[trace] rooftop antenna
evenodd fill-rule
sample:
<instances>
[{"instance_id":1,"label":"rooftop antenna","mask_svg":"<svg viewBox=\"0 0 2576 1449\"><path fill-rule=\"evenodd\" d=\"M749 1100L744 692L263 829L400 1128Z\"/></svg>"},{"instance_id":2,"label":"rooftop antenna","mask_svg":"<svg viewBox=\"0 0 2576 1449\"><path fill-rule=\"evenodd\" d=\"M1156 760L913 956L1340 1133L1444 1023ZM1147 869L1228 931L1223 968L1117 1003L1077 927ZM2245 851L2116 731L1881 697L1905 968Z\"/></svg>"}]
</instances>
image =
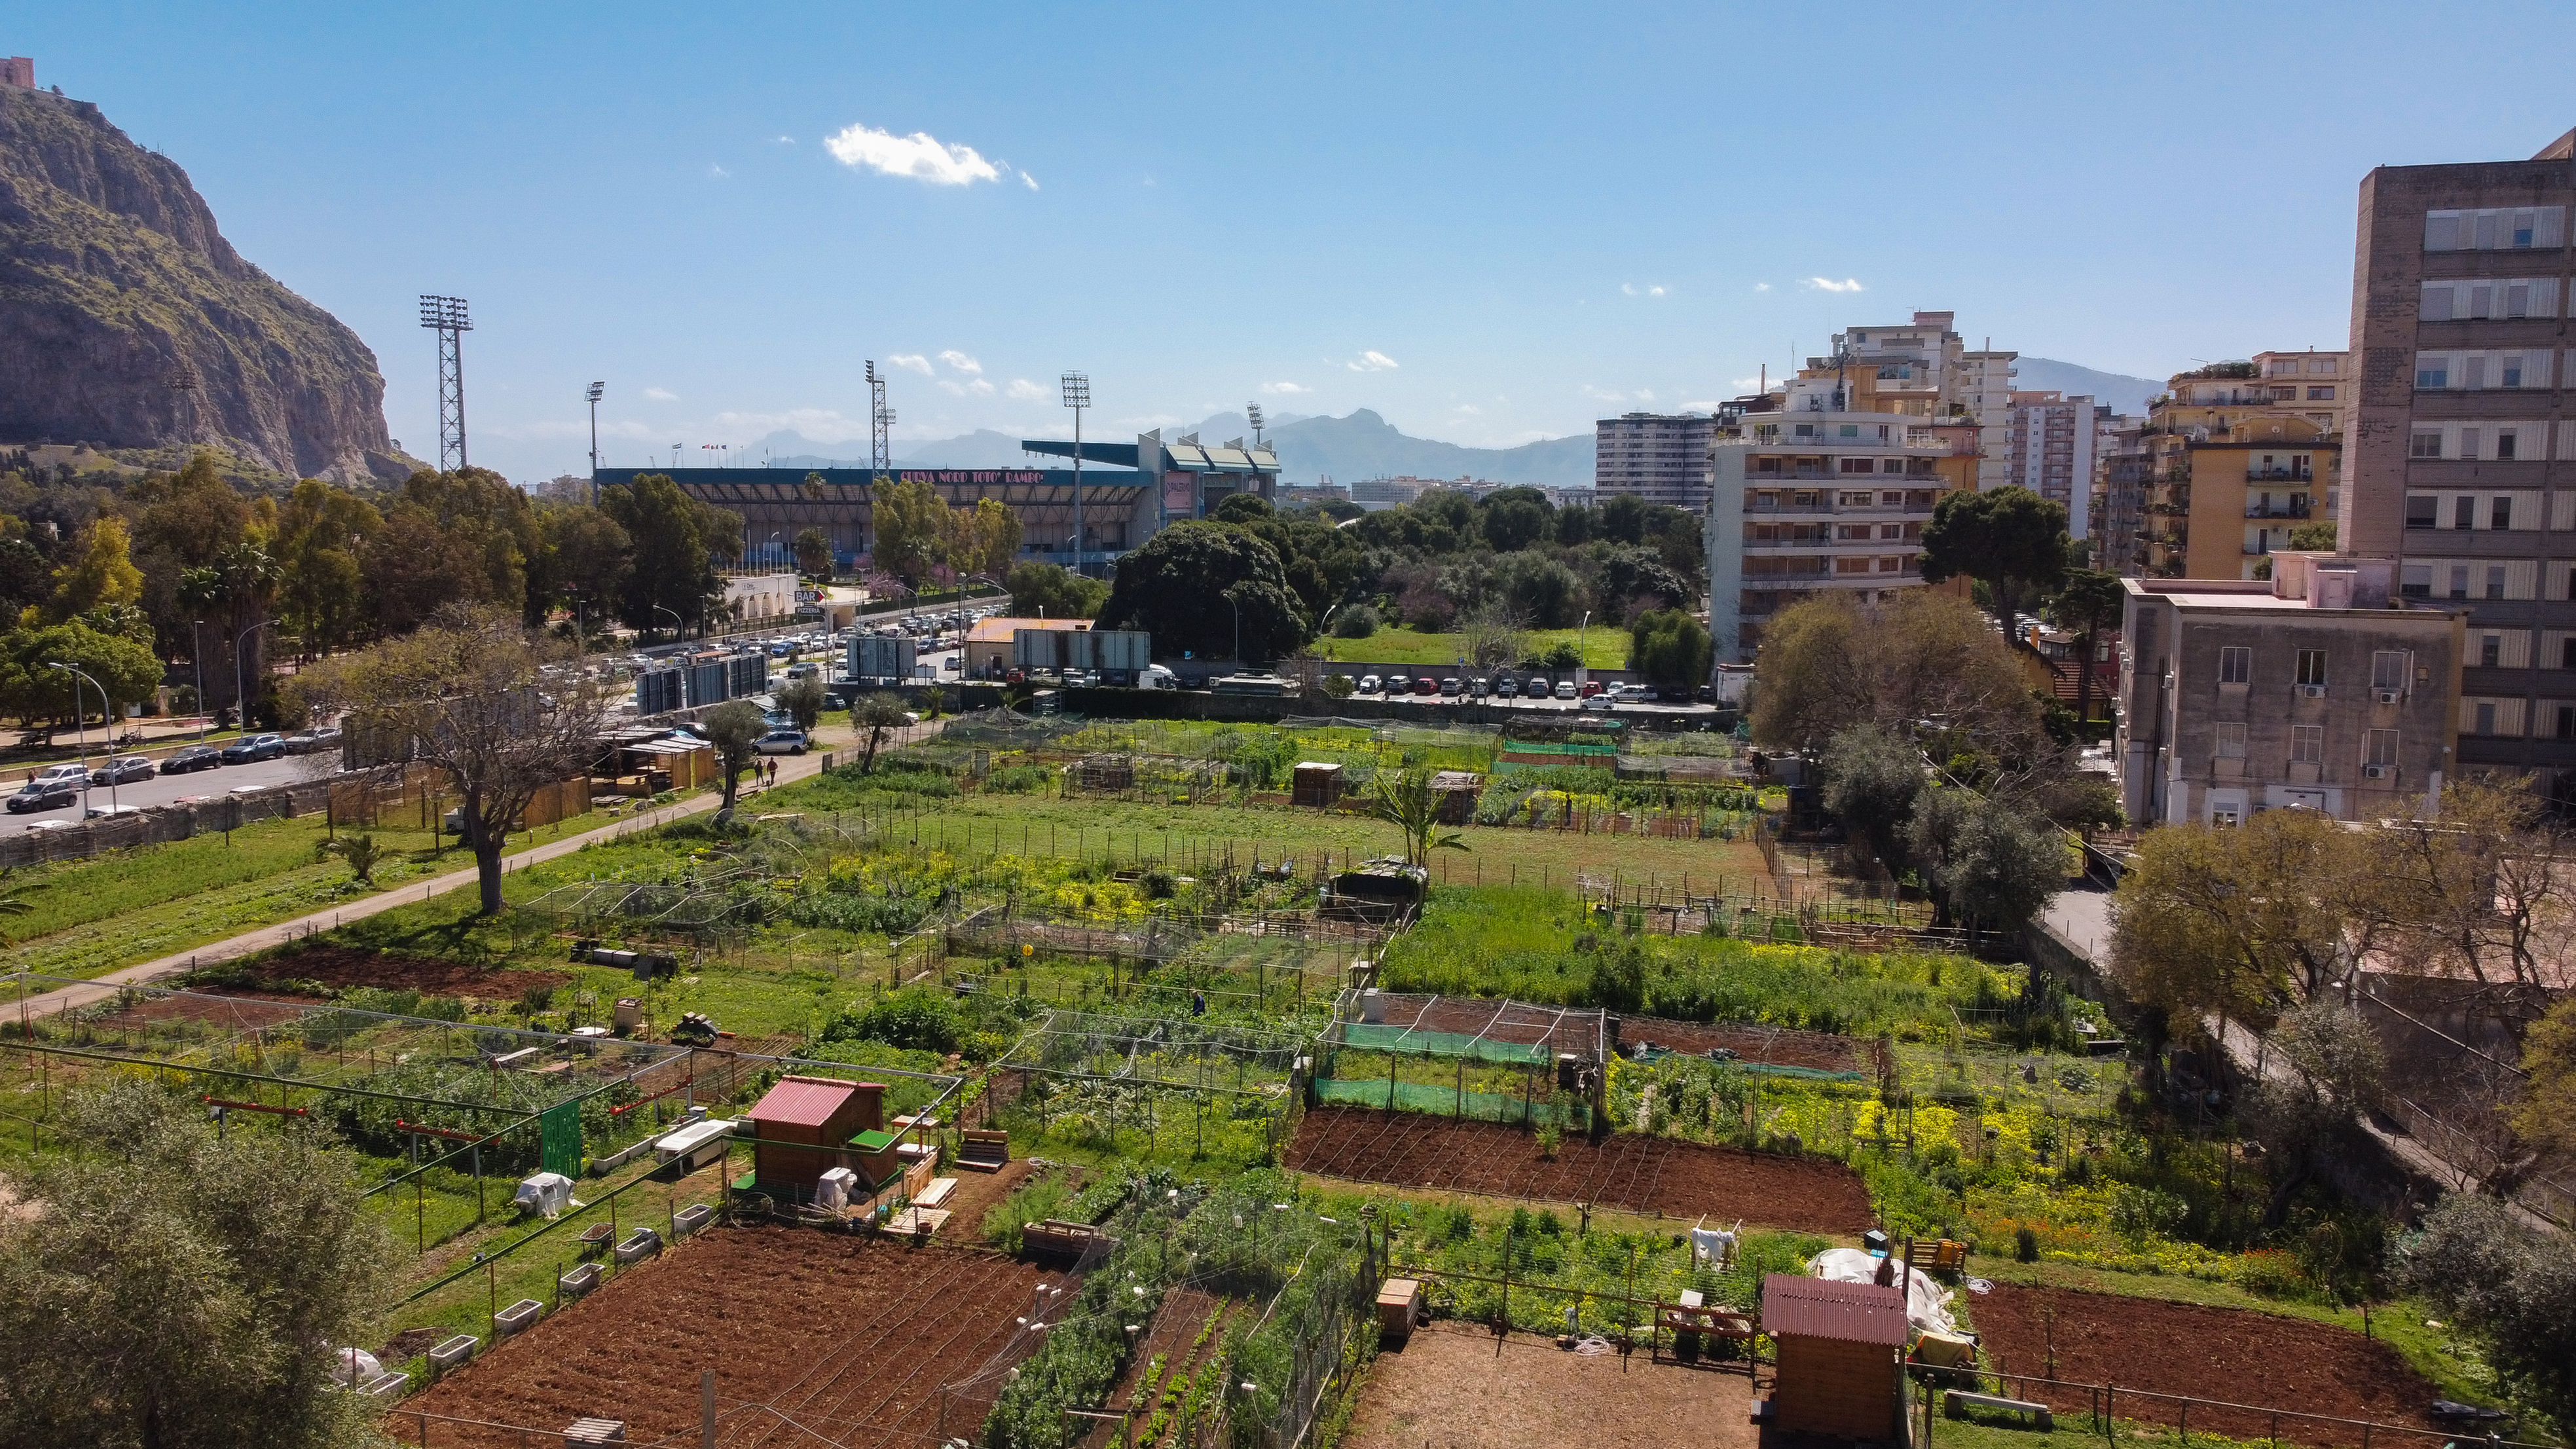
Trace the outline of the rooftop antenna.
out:
<instances>
[{"instance_id":1,"label":"rooftop antenna","mask_svg":"<svg viewBox=\"0 0 2576 1449\"><path fill-rule=\"evenodd\" d=\"M1067 370L1061 377L1062 405L1074 412L1073 484L1075 572L1081 573L1087 536L1083 524L1083 501L1081 489L1081 415L1091 404L1087 373Z\"/></svg>"},{"instance_id":2,"label":"rooftop antenna","mask_svg":"<svg viewBox=\"0 0 2576 1449\"><path fill-rule=\"evenodd\" d=\"M471 329L466 299L428 294L419 296L420 326L437 332L439 349L440 467L442 471L461 471L467 464L464 398L461 358L461 333Z\"/></svg>"},{"instance_id":3,"label":"rooftop antenna","mask_svg":"<svg viewBox=\"0 0 2576 1449\"><path fill-rule=\"evenodd\" d=\"M886 402L886 380L876 370L872 359L866 363L866 378L870 391L871 454L872 485L884 486L890 483L890 428L897 414Z\"/></svg>"}]
</instances>

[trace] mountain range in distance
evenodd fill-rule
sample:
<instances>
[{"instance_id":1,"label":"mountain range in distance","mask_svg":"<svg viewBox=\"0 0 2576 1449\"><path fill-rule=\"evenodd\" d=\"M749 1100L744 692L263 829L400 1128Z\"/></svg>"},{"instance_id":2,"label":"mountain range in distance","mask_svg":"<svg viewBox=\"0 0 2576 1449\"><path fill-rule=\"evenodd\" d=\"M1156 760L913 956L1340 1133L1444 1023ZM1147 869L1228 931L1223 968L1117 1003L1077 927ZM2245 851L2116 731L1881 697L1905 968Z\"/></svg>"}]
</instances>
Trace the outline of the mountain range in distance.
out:
<instances>
[{"instance_id":1,"label":"mountain range in distance","mask_svg":"<svg viewBox=\"0 0 2576 1449\"><path fill-rule=\"evenodd\" d=\"M1409 436L1365 407L1343 417L1275 415L1262 433L1280 457L1284 481L1305 484L1327 478L1344 483L1374 477L1473 478L1485 481L1583 487L1595 482L1594 437L1580 433L1496 450ZM2143 414L2147 400L2166 389L2161 381L2104 372L2046 358L2019 358L2016 382L2021 390L2087 395L2123 414ZM979 469L1064 466L1063 459L1026 454L1017 435L981 429L957 437L907 444L892 466L919 469ZM777 468L867 467L863 450L854 457L790 431L779 431L753 445ZM1193 427L1163 429L1166 441L1192 431L1204 442L1215 443L1252 434L1245 414L1221 411Z\"/></svg>"}]
</instances>

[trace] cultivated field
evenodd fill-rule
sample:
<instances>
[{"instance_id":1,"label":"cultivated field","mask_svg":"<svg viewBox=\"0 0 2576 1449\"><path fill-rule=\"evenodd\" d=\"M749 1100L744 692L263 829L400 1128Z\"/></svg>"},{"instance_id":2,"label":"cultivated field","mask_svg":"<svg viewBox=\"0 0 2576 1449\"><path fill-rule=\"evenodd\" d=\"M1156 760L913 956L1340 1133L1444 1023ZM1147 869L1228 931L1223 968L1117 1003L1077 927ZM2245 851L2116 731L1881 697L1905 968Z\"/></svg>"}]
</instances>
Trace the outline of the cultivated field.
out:
<instances>
[{"instance_id":1,"label":"cultivated field","mask_svg":"<svg viewBox=\"0 0 2576 1449\"><path fill-rule=\"evenodd\" d=\"M942 1396L942 1385L970 1377L1012 1338L1015 1317L1029 1314L1037 1292L1063 1277L977 1249L891 1246L806 1229L720 1228L569 1306L403 1405L402 1409L555 1432L584 1415L625 1419L630 1442L651 1443L698 1430L701 1369L717 1371L721 1445L818 1443L788 1427L789 1420L844 1446L907 1446L976 1432L1002 1379L994 1373L970 1391ZM433 1423L431 1443L502 1448L519 1443L515 1433Z\"/></svg>"},{"instance_id":2,"label":"cultivated field","mask_svg":"<svg viewBox=\"0 0 2576 1449\"><path fill-rule=\"evenodd\" d=\"M1559 1202L1584 1201L1693 1220L1704 1214L1724 1220L1826 1233L1858 1233L1876 1221L1860 1177L1838 1163L1740 1151L1619 1132L1595 1146L1571 1134L1561 1142L1553 1160L1540 1158L1534 1135L1509 1126L1355 1108L1315 1108L1305 1114L1285 1156L1288 1167L1341 1178Z\"/></svg>"},{"instance_id":3,"label":"cultivated field","mask_svg":"<svg viewBox=\"0 0 2576 1449\"><path fill-rule=\"evenodd\" d=\"M2053 1352L2057 1380L2114 1384L2122 1392L2112 1410L2118 1419L2169 1425L2179 1422L2179 1406L2126 1394L2133 1389L2292 1409L2311 1414L2435 1428L2425 1409L2438 1392L2388 1344L2311 1320L2162 1300L1997 1284L1986 1296L1961 1294L1993 1366L2004 1372L2044 1377ZM2192 1406L2189 1427L2242 1439L2270 1437L2276 1427L2269 1415ZM2285 1418L2276 1424L2279 1438L2316 1446L2359 1446L2361 1430ZM2014 1397L2043 1399L2061 1410L2086 1411L2093 1405L2085 1394L2021 1384L2006 1389Z\"/></svg>"},{"instance_id":4,"label":"cultivated field","mask_svg":"<svg viewBox=\"0 0 2576 1449\"><path fill-rule=\"evenodd\" d=\"M1345 1449L1480 1449L1488 1445L1555 1444L1662 1449L1681 1444L1750 1449L1760 1440L1749 1419L1752 1382L1742 1370L1651 1363L1649 1356L1583 1356L1561 1350L1549 1339L1515 1332L1498 1347L1490 1330L1446 1320L1418 1329L1403 1348L1381 1353L1342 1443Z\"/></svg>"},{"instance_id":5,"label":"cultivated field","mask_svg":"<svg viewBox=\"0 0 2576 1449\"><path fill-rule=\"evenodd\" d=\"M1870 1044L1848 1036L1740 1023L1691 1023L1651 1017L1624 1018L1621 1041L1624 1046L1648 1043L1688 1054L1701 1054L1714 1049L1731 1050L1748 1063L1791 1066L1828 1071L1867 1070L1872 1060Z\"/></svg>"}]
</instances>

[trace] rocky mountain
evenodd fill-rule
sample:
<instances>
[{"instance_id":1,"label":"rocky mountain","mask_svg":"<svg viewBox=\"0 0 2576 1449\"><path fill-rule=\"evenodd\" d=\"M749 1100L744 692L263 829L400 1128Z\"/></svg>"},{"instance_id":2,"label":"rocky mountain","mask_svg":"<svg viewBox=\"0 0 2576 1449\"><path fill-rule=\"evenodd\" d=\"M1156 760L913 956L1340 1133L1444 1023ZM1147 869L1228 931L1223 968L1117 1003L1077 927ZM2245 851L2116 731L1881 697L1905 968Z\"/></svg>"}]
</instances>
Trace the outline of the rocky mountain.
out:
<instances>
[{"instance_id":1,"label":"rocky mountain","mask_svg":"<svg viewBox=\"0 0 2576 1449\"><path fill-rule=\"evenodd\" d=\"M2067 396L2090 395L2097 403L2110 404L2118 415L2143 416L2147 400L2167 390L2163 381L2098 371L2071 363L2025 355L2016 361L2015 388L2026 391L2057 391Z\"/></svg>"},{"instance_id":2,"label":"rocky mountain","mask_svg":"<svg viewBox=\"0 0 2576 1449\"><path fill-rule=\"evenodd\" d=\"M180 166L135 144L93 104L29 89L0 86L0 443L85 442L121 448L200 442L226 448L247 462L283 473L344 481L404 476L412 464L392 450L382 409L384 385L372 353L354 332L235 253Z\"/></svg>"}]
</instances>

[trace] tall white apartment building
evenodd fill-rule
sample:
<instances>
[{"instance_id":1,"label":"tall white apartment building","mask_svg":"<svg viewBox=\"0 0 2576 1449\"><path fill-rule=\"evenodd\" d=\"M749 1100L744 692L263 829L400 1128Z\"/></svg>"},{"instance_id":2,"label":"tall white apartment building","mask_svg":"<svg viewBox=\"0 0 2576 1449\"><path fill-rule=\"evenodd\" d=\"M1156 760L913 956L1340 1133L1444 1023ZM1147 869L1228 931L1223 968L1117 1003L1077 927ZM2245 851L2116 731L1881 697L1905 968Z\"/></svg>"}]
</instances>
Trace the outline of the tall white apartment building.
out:
<instances>
[{"instance_id":1,"label":"tall white apartment building","mask_svg":"<svg viewBox=\"0 0 2576 1449\"><path fill-rule=\"evenodd\" d=\"M1968 350L1956 329L1954 312L1918 310L1906 324L1855 326L1833 336L1833 357L1808 359L1807 376L1832 371L1845 388L1845 406L1927 418L1971 417L1979 426L1981 460L1976 485L1982 490L2005 486L2015 351Z\"/></svg>"},{"instance_id":2,"label":"tall white apartment building","mask_svg":"<svg viewBox=\"0 0 2576 1449\"><path fill-rule=\"evenodd\" d=\"M2096 406L2090 396L2067 397L2051 392L2014 392L2005 411L2006 435L2003 476L1997 486L2021 486L2061 504L2068 509L2070 538L2081 540L2090 537L2091 507L2099 433Z\"/></svg>"},{"instance_id":3,"label":"tall white apartment building","mask_svg":"<svg viewBox=\"0 0 2576 1449\"><path fill-rule=\"evenodd\" d=\"M1703 413L1668 415L1634 412L1596 422L1596 461L1595 492L1602 501L1623 492L1649 503L1663 503L1697 512L1708 506L1707 459L1715 420Z\"/></svg>"}]
</instances>

